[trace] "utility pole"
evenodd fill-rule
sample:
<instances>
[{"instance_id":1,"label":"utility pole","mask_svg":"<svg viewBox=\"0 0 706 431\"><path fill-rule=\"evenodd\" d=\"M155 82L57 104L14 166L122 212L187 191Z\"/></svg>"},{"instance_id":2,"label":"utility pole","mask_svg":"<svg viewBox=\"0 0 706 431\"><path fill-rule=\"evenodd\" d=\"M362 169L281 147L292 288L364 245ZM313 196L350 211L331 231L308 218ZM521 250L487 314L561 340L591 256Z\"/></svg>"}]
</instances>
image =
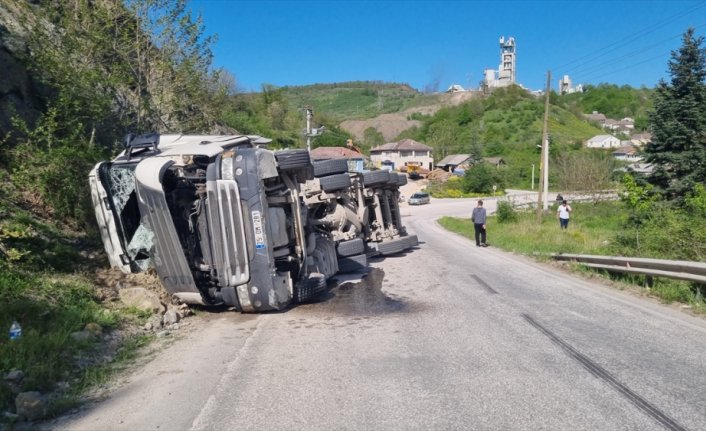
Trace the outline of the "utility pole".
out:
<instances>
[{"instance_id":1,"label":"utility pole","mask_svg":"<svg viewBox=\"0 0 706 431\"><path fill-rule=\"evenodd\" d=\"M540 186L538 195L537 216L537 220L541 225L541 220L542 212L548 210L548 152L549 154L548 129L549 103L551 84L551 71L548 69L547 76L547 81L545 93L545 107L543 127L542 146L541 150L540 179L541 186Z\"/></svg>"},{"instance_id":2,"label":"utility pole","mask_svg":"<svg viewBox=\"0 0 706 431\"><path fill-rule=\"evenodd\" d=\"M306 118L306 128L304 132L307 142L307 149L310 153L311 149L311 143L312 139L321 135L324 131L325 127L323 126L316 128L312 129L311 124L311 120L313 116L313 108L308 105L304 107Z\"/></svg>"},{"instance_id":3,"label":"utility pole","mask_svg":"<svg viewBox=\"0 0 706 431\"><path fill-rule=\"evenodd\" d=\"M306 132L305 132L307 140L307 149L310 153L311 149L311 119L313 115L313 111L311 107L309 106L305 106L306 116Z\"/></svg>"}]
</instances>

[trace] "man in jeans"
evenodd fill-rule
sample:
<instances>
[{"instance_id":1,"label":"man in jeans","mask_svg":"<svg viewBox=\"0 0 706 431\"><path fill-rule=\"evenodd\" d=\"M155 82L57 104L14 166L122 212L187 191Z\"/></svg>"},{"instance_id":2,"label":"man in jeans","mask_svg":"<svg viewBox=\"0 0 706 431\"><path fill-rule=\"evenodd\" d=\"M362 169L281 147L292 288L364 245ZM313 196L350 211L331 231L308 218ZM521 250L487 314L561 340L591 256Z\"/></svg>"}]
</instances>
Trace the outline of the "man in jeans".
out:
<instances>
[{"instance_id":1,"label":"man in jeans","mask_svg":"<svg viewBox=\"0 0 706 431\"><path fill-rule=\"evenodd\" d=\"M560 229L567 229L568 227L571 209L566 200L563 200L561 205L557 208L557 216L560 222Z\"/></svg>"},{"instance_id":2,"label":"man in jeans","mask_svg":"<svg viewBox=\"0 0 706 431\"><path fill-rule=\"evenodd\" d=\"M476 245L479 247L487 247L486 240L486 211L483 207L483 201L478 199L477 207L473 209L472 215L471 219L474 224L475 237Z\"/></svg>"}]
</instances>

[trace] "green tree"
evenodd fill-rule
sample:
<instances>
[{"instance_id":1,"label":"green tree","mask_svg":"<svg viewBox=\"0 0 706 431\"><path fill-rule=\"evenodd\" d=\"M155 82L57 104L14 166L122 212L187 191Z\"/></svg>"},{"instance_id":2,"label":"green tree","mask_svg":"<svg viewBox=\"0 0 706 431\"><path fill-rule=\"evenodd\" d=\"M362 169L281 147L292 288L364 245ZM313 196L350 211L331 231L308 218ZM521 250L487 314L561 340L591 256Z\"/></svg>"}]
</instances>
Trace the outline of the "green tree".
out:
<instances>
[{"instance_id":1,"label":"green tree","mask_svg":"<svg viewBox=\"0 0 706 431\"><path fill-rule=\"evenodd\" d=\"M377 129L373 127L369 127L363 131L363 144L367 149L373 148L380 145L383 145L385 142L384 136Z\"/></svg>"},{"instance_id":2,"label":"green tree","mask_svg":"<svg viewBox=\"0 0 706 431\"><path fill-rule=\"evenodd\" d=\"M480 162L473 165L465 172L462 185L462 190L466 193L491 193L493 190L493 186L496 185L498 190L502 190L504 187L504 181L500 171L496 168L484 162Z\"/></svg>"},{"instance_id":3,"label":"green tree","mask_svg":"<svg viewBox=\"0 0 706 431\"><path fill-rule=\"evenodd\" d=\"M649 115L652 132L652 142L645 147L646 161L654 164L654 170L648 181L654 185L670 200L682 200L688 191L693 189L695 184L704 183L706 178L706 50L702 47L703 37L694 38L694 29L690 29L683 35L683 44L677 51L673 51L669 65L671 80L668 84L663 79L658 85L654 98L654 109Z\"/></svg>"}]
</instances>

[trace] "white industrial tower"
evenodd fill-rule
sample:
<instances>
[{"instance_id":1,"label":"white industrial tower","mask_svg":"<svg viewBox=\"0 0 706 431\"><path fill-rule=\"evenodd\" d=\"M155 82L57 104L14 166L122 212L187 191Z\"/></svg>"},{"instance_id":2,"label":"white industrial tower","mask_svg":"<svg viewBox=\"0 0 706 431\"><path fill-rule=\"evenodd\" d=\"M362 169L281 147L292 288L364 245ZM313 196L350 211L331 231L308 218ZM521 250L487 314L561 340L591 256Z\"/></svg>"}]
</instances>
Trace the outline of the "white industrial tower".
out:
<instances>
[{"instance_id":1,"label":"white industrial tower","mask_svg":"<svg viewBox=\"0 0 706 431\"><path fill-rule=\"evenodd\" d=\"M516 46L514 37L510 37L506 40L502 35L499 40L501 51L501 62L499 66L498 80L502 83L500 86L504 86L512 84L515 82L516 74Z\"/></svg>"},{"instance_id":2,"label":"white industrial tower","mask_svg":"<svg viewBox=\"0 0 706 431\"><path fill-rule=\"evenodd\" d=\"M499 41L501 52L501 61L497 71L492 69L485 69L485 82L488 88L503 87L508 86L515 83L516 79L516 45L514 37L508 37L506 41L505 36L500 36Z\"/></svg>"}]
</instances>

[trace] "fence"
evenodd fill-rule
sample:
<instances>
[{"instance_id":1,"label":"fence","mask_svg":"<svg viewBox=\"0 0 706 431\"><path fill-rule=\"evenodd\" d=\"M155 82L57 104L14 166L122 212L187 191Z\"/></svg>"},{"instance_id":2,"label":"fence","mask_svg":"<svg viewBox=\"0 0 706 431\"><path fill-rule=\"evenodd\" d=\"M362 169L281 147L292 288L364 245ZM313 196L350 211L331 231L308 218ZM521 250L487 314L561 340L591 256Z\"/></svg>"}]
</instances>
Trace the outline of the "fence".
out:
<instances>
[{"instance_id":1,"label":"fence","mask_svg":"<svg viewBox=\"0 0 706 431\"><path fill-rule=\"evenodd\" d=\"M620 197L615 190L604 190L591 192L580 191L563 194L562 197L570 203L577 202L590 202L612 200L616 200ZM528 193L510 193L502 197L498 198L498 202L502 201L509 202L515 208L536 208L538 200L538 192L530 192ZM556 198L550 195L549 204L551 205L559 203Z\"/></svg>"}]
</instances>

